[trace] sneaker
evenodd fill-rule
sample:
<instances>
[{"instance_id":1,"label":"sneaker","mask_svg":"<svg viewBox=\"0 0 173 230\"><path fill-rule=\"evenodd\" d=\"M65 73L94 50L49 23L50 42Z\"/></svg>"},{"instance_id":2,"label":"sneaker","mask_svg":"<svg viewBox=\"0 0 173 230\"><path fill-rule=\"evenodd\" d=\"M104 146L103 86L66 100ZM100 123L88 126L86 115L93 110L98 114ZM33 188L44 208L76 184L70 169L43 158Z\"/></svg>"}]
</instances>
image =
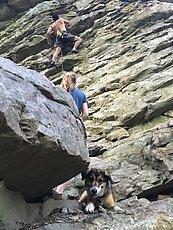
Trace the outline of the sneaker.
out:
<instances>
[{"instance_id":1,"label":"sneaker","mask_svg":"<svg viewBox=\"0 0 173 230\"><path fill-rule=\"evenodd\" d=\"M79 52L79 50L73 49L72 48L71 53L78 54Z\"/></svg>"},{"instance_id":2,"label":"sneaker","mask_svg":"<svg viewBox=\"0 0 173 230\"><path fill-rule=\"evenodd\" d=\"M52 61L50 64L49 68L55 67L56 66L55 62Z\"/></svg>"}]
</instances>

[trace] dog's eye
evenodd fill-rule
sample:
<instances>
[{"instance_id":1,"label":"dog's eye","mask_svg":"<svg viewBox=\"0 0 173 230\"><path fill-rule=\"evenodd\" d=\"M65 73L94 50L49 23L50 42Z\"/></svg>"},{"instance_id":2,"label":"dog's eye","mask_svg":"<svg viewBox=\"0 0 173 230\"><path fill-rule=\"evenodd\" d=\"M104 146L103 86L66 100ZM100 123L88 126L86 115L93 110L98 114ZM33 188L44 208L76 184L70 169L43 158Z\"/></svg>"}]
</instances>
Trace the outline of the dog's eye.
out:
<instances>
[{"instance_id":1,"label":"dog's eye","mask_svg":"<svg viewBox=\"0 0 173 230\"><path fill-rule=\"evenodd\" d=\"M93 176L90 176L89 179L91 181L95 180L94 179Z\"/></svg>"},{"instance_id":2,"label":"dog's eye","mask_svg":"<svg viewBox=\"0 0 173 230\"><path fill-rule=\"evenodd\" d=\"M104 182L104 178L99 178L99 182L101 183Z\"/></svg>"}]
</instances>

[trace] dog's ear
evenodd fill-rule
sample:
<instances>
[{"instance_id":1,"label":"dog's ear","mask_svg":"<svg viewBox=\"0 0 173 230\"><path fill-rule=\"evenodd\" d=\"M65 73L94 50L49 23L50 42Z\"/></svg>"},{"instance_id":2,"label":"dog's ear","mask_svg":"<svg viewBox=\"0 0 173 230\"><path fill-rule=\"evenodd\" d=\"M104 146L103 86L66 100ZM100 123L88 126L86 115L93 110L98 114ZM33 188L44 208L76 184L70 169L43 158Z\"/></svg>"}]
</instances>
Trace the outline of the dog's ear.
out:
<instances>
[{"instance_id":1,"label":"dog's ear","mask_svg":"<svg viewBox=\"0 0 173 230\"><path fill-rule=\"evenodd\" d=\"M108 169L104 171L106 179L109 181L110 181L111 184L114 184L115 183L112 179L110 175L110 171Z\"/></svg>"},{"instance_id":2,"label":"dog's ear","mask_svg":"<svg viewBox=\"0 0 173 230\"><path fill-rule=\"evenodd\" d=\"M86 170L81 173L82 179L83 180L85 180L87 177L89 170L88 168L87 170Z\"/></svg>"}]
</instances>

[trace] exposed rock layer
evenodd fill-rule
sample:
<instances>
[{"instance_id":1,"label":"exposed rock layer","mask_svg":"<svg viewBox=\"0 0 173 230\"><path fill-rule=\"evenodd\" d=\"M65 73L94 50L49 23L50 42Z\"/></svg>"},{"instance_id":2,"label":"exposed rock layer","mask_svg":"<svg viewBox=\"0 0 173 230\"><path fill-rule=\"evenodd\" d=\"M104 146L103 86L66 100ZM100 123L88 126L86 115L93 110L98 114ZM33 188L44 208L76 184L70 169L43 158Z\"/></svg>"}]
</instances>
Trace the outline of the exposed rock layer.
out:
<instances>
[{"instance_id":1,"label":"exposed rock layer","mask_svg":"<svg viewBox=\"0 0 173 230\"><path fill-rule=\"evenodd\" d=\"M86 93L89 99L90 119L86 123L91 156L99 155L100 161L94 165L100 168L110 168L115 185L118 201L125 202L124 207L128 209L128 198L132 196L132 200L135 204L127 215L118 216L111 219L105 217L93 225L93 229L100 229L100 223L103 228L122 229L162 229L172 229L172 215L168 208L172 209L172 129L173 107L172 93L173 73L173 53L172 44L173 36L172 23L173 5L171 1L92 1L77 1L70 0L57 2L53 1L45 2L31 9L17 20L14 20L10 26L2 27L0 34L1 43L0 48L1 55L8 57L18 63L44 73L57 85L61 80L62 60L65 71L74 69L78 76L79 85ZM71 20L68 30L73 33L80 35L83 39L79 55L68 55L69 47L63 51L63 58L57 62L57 69L47 69L54 50L47 45L45 36L47 28L51 21L50 15L51 11L58 11L60 15ZM73 183L67 186L67 190L82 187L79 177L73 179ZM148 205L153 208L156 204L155 202L165 208L164 213L160 213L160 207L153 215ZM144 206L133 200L135 195L139 198L147 198L152 203L143 202ZM170 196L169 201L155 201L162 195ZM10 33L15 30L15 35ZM115 223L111 220L115 218Z\"/></svg>"},{"instance_id":2,"label":"exposed rock layer","mask_svg":"<svg viewBox=\"0 0 173 230\"><path fill-rule=\"evenodd\" d=\"M0 3L0 21L3 21L8 20L12 18L18 14L25 11L34 6L38 3L43 2L43 0L1 0Z\"/></svg>"}]
</instances>

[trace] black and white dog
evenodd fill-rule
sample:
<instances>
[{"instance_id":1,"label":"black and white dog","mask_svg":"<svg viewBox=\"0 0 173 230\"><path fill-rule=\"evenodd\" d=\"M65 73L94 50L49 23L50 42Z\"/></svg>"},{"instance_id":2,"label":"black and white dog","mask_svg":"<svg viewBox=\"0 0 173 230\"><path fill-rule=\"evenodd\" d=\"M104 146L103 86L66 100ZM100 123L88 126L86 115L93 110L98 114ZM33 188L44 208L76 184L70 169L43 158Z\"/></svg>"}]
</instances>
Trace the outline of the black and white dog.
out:
<instances>
[{"instance_id":1,"label":"black and white dog","mask_svg":"<svg viewBox=\"0 0 173 230\"><path fill-rule=\"evenodd\" d=\"M107 171L105 171L97 169L91 169L86 172L82 174L82 180L85 180L85 190L82 194L78 202L86 205L85 210L88 213L93 213L95 209L100 207L101 206L106 209L114 209L114 208L116 204L115 194L112 189L112 184L115 182L113 182L111 177Z\"/></svg>"}]
</instances>

